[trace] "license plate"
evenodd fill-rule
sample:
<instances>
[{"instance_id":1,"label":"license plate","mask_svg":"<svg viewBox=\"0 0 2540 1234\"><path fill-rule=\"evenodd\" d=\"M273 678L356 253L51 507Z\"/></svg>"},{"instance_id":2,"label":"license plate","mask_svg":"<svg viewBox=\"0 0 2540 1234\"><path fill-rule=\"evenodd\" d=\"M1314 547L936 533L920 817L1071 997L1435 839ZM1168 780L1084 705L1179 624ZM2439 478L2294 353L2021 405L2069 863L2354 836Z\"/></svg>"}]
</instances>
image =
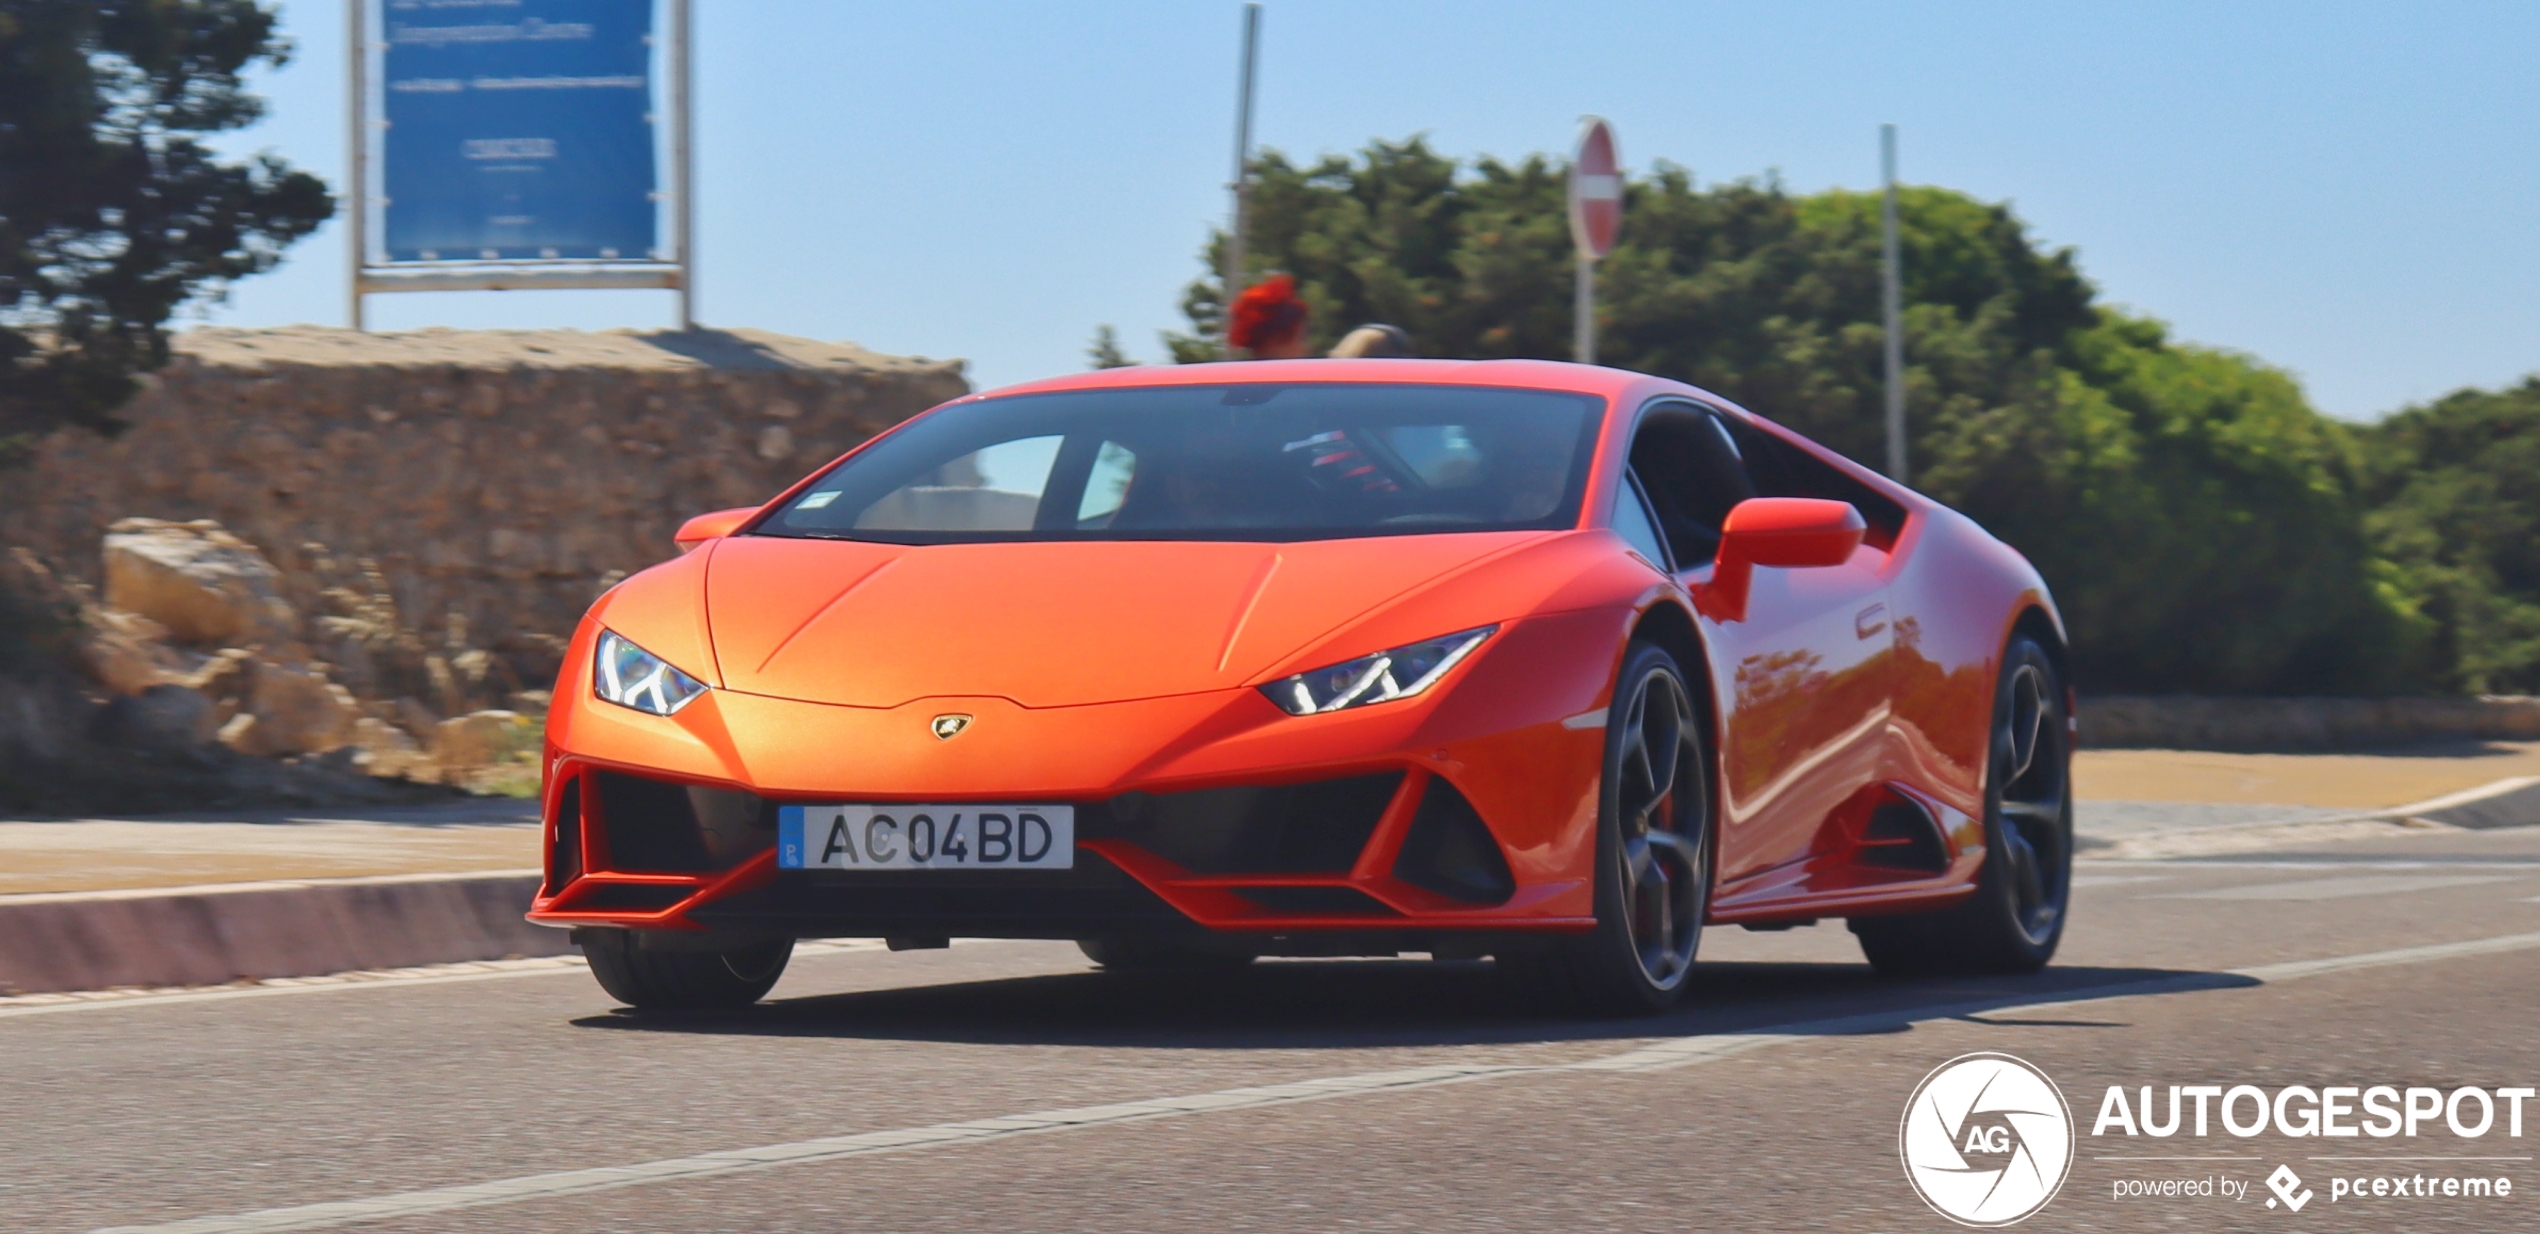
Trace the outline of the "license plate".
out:
<instances>
[{"instance_id":1,"label":"license plate","mask_svg":"<svg viewBox=\"0 0 2540 1234\"><path fill-rule=\"evenodd\" d=\"M1073 806L1061 805L843 805L781 806L779 818L778 865L788 869L1071 869L1073 864Z\"/></svg>"}]
</instances>

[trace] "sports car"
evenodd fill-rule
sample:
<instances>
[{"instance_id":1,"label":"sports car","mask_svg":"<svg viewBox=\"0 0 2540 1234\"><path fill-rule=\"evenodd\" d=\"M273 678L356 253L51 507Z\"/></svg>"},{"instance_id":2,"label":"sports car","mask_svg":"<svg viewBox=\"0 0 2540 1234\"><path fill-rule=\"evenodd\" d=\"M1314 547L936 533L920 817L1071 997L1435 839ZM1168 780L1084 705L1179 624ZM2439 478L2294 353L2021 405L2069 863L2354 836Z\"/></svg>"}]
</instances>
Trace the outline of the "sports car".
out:
<instances>
[{"instance_id":1,"label":"sports car","mask_svg":"<svg viewBox=\"0 0 2540 1234\"><path fill-rule=\"evenodd\" d=\"M2046 964L2061 938L2070 883L2072 706L2062 628L2049 592L2025 559L1962 515L1702 389L1632 372L1547 361L1281 360L1104 370L960 398L884 432L760 507L699 515L677 533L682 554L625 580L597 600L571 640L545 736L545 877L528 918L572 930L606 992L638 1008L731 1007L762 998L801 938L883 937L895 951L971 937L1070 939L1107 970L1234 966L1265 956L1486 956L1528 990L1601 1013L1652 1012L1683 996L1706 925L1774 929L1841 917L1882 971L2023 971Z\"/></svg>"}]
</instances>

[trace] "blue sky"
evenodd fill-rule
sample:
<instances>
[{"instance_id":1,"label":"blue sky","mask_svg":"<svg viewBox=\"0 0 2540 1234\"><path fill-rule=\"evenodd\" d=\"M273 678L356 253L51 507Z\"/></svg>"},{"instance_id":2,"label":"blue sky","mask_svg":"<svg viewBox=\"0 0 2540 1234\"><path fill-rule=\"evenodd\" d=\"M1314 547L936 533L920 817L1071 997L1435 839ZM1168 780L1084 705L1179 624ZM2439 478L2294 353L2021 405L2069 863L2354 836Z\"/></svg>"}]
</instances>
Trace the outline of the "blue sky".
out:
<instances>
[{"instance_id":1,"label":"blue sky","mask_svg":"<svg viewBox=\"0 0 2540 1234\"><path fill-rule=\"evenodd\" d=\"M2540 8L2540 4L2132 3L1699 3L1272 0L1266 6L1258 136L1263 144L1305 156L1423 132L1450 154L1515 156L1565 146L1582 112L1611 118L1630 170L1667 158L1706 182L1777 173L1796 190L1873 184L1878 123L1901 125L1903 177L2009 202L2046 242L2074 246L2106 298L2171 321L2183 338L2251 352L2298 375L2324 411L2364 418L2465 385L2498 385L2540 368ZM1225 214L1240 3L697 0L700 320L860 343L894 353L966 357L983 387L1078 367L1097 324L1116 324L1135 357L1155 358L1208 230ZM336 183L344 164L341 0L287 0L284 27L301 45L292 65L257 79L273 115L225 144L273 150ZM373 327L664 326L673 318L668 292L417 293L371 298ZM334 223L202 317L225 325L344 322L342 228Z\"/></svg>"}]
</instances>

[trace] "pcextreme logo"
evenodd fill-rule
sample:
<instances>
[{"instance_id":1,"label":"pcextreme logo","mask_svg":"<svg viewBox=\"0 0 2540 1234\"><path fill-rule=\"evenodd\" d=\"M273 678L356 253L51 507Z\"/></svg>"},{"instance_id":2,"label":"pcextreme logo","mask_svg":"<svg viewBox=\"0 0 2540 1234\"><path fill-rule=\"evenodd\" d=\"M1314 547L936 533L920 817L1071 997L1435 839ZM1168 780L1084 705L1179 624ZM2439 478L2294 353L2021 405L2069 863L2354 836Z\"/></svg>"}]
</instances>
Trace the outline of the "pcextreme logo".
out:
<instances>
[{"instance_id":1,"label":"pcextreme logo","mask_svg":"<svg viewBox=\"0 0 2540 1234\"><path fill-rule=\"evenodd\" d=\"M1908 1180L1922 1199L1939 1214L1964 1226L1989 1227L2010 1226L2036 1213L2055 1197L2069 1174L2077 1144L2073 1117L2057 1085L2038 1068L2007 1054L1984 1052L1958 1056L1933 1071L1913 1090L1900 1123L1899 1150Z\"/></svg>"}]
</instances>

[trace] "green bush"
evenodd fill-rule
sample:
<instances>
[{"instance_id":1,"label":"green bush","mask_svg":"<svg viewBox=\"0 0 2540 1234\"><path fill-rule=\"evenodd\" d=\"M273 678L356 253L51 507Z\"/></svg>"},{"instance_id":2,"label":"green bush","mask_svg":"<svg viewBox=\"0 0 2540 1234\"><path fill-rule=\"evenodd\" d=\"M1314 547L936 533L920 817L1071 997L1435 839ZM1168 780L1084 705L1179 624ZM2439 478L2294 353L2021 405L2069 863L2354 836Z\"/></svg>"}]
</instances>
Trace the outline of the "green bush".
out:
<instances>
[{"instance_id":1,"label":"green bush","mask_svg":"<svg viewBox=\"0 0 2540 1234\"><path fill-rule=\"evenodd\" d=\"M2365 525L2396 591L2410 598L2431 632L2435 662L2443 666L2441 686L2473 692L2540 693L2540 376L2498 392L2465 390L2356 431L2364 491L2372 506Z\"/></svg>"}]
</instances>

